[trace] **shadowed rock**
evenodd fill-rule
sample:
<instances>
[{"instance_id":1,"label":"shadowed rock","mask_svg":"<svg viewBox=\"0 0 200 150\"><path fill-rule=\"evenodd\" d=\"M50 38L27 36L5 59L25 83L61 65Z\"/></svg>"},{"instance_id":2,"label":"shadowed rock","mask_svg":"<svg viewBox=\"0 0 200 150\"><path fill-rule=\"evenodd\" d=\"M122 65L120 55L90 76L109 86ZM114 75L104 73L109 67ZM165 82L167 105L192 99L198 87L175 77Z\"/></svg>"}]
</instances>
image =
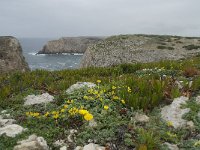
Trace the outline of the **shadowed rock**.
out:
<instances>
[{"instance_id":1,"label":"shadowed rock","mask_svg":"<svg viewBox=\"0 0 200 150\"><path fill-rule=\"evenodd\" d=\"M89 45L92 44L93 44L103 39L100 37L63 37L65 38L61 38L58 40L49 41L43 48L42 50L37 53L40 54L48 54L65 53L84 53Z\"/></svg>"},{"instance_id":2,"label":"shadowed rock","mask_svg":"<svg viewBox=\"0 0 200 150\"><path fill-rule=\"evenodd\" d=\"M19 42L16 38L8 36L2 36L4 37L0 37L0 73L8 73L14 71L25 71L29 70L28 64L26 63L25 59L22 54L22 50L21 46Z\"/></svg>"}]
</instances>

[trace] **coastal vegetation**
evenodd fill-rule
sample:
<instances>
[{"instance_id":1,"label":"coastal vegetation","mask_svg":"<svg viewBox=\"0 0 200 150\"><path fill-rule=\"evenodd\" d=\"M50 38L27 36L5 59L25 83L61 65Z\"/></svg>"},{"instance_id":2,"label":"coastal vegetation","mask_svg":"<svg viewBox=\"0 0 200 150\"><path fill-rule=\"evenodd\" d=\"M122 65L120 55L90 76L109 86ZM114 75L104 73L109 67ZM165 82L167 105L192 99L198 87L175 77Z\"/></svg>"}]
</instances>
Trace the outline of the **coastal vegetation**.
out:
<instances>
[{"instance_id":1,"label":"coastal vegetation","mask_svg":"<svg viewBox=\"0 0 200 150\"><path fill-rule=\"evenodd\" d=\"M177 145L183 149L199 149L200 147L198 136L200 133L200 118L197 116L200 111L200 105L197 104L194 97L198 96L200 89L200 58L197 56L186 60L170 61L168 60L159 62L128 64L123 64L107 68L89 68L73 70L50 71L40 70L31 71L23 73L17 72L0 75L0 111L7 110L10 115L16 120L18 124L28 129L14 138L1 135L0 146L3 149L12 149L16 145L18 141L26 138L33 133L43 137L51 148L58 149L55 145L55 141L63 139L72 150L77 146L86 144L90 142L97 143L111 150L118 149L122 149L127 150L135 148L139 150L152 150L167 149L166 142ZM190 99L184 107L191 108L191 111L184 116L186 120L195 122L192 129L187 127L175 129L170 121L166 122L161 119L160 112L162 107L171 104L176 97L185 96ZM31 94L41 94L47 92L55 97L55 101L47 104L41 104L30 106L24 106L24 98ZM91 88L83 88L71 93L66 93L66 89L77 82L93 82L98 86ZM147 115L150 119L146 122L139 122L133 117L139 114ZM70 128L78 130L75 134L72 142L67 141ZM180 88L176 81L181 81L182 87Z\"/></svg>"}]
</instances>

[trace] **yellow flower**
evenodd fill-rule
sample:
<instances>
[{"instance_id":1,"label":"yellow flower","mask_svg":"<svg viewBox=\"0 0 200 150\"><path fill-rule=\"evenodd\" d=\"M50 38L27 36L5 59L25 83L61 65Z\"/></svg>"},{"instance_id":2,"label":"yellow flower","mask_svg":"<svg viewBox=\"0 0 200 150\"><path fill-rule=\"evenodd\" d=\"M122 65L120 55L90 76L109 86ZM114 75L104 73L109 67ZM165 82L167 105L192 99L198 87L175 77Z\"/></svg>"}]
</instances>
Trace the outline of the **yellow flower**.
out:
<instances>
[{"instance_id":1,"label":"yellow flower","mask_svg":"<svg viewBox=\"0 0 200 150\"><path fill-rule=\"evenodd\" d=\"M44 115L46 118L49 114L49 112L46 112Z\"/></svg>"},{"instance_id":2,"label":"yellow flower","mask_svg":"<svg viewBox=\"0 0 200 150\"><path fill-rule=\"evenodd\" d=\"M72 100L67 100L67 104L68 102L69 104L75 102Z\"/></svg>"},{"instance_id":3,"label":"yellow flower","mask_svg":"<svg viewBox=\"0 0 200 150\"><path fill-rule=\"evenodd\" d=\"M132 88L128 87L128 92L131 93L131 89Z\"/></svg>"},{"instance_id":4,"label":"yellow flower","mask_svg":"<svg viewBox=\"0 0 200 150\"><path fill-rule=\"evenodd\" d=\"M112 90L115 90L116 88L116 86L112 86Z\"/></svg>"},{"instance_id":5,"label":"yellow flower","mask_svg":"<svg viewBox=\"0 0 200 150\"><path fill-rule=\"evenodd\" d=\"M88 100L88 96L85 95L83 98L86 100Z\"/></svg>"},{"instance_id":6,"label":"yellow flower","mask_svg":"<svg viewBox=\"0 0 200 150\"><path fill-rule=\"evenodd\" d=\"M30 112L26 112L26 116L29 116L30 114Z\"/></svg>"},{"instance_id":7,"label":"yellow flower","mask_svg":"<svg viewBox=\"0 0 200 150\"><path fill-rule=\"evenodd\" d=\"M108 104L107 106L106 104L104 107L105 110L108 110L109 108Z\"/></svg>"},{"instance_id":8,"label":"yellow flower","mask_svg":"<svg viewBox=\"0 0 200 150\"><path fill-rule=\"evenodd\" d=\"M59 114L57 114L53 115L54 120L55 119L58 119L59 118Z\"/></svg>"},{"instance_id":9,"label":"yellow flower","mask_svg":"<svg viewBox=\"0 0 200 150\"><path fill-rule=\"evenodd\" d=\"M93 115L89 113L88 113L84 115L84 119L88 121L89 121L93 119Z\"/></svg>"},{"instance_id":10,"label":"yellow flower","mask_svg":"<svg viewBox=\"0 0 200 150\"><path fill-rule=\"evenodd\" d=\"M121 100L122 104L125 104L125 100Z\"/></svg>"},{"instance_id":11,"label":"yellow flower","mask_svg":"<svg viewBox=\"0 0 200 150\"><path fill-rule=\"evenodd\" d=\"M68 105L64 105L64 109L67 109L68 107Z\"/></svg>"},{"instance_id":12,"label":"yellow flower","mask_svg":"<svg viewBox=\"0 0 200 150\"><path fill-rule=\"evenodd\" d=\"M37 112L36 112L32 115L35 117L37 117L41 114Z\"/></svg>"},{"instance_id":13,"label":"yellow flower","mask_svg":"<svg viewBox=\"0 0 200 150\"><path fill-rule=\"evenodd\" d=\"M67 111L71 114L69 115L74 115L78 113L80 111L75 107L72 108L71 107L69 111Z\"/></svg>"},{"instance_id":14,"label":"yellow flower","mask_svg":"<svg viewBox=\"0 0 200 150\"><path fill-rule=\"evenodd\" d=\"M79 114L84 115L90 112L86 111L88 110L81 109L79 110Z\"/></svg>"},{"instance_id":15,"label":"yellow flower","mask_svg":"<svg viewBox=\"0 0 200 150\"><path fill-rule=\"evenodd\" d=\"M168 127L172 127L173 125L174 124L170 121L168 121L167 124Z\"/></svg>"},{"instance_id":16,"label":"yellow flower","mask_svg":"<svg viewBox=\"0 0 200 150\"><path fill-rule=\"evenodd\" d=\"M61 112L64 113L65 111L65 109L61 109Z\"/></svg>"},{"instance_id":17,"label":"yellow flower","mask_svg":"<svg viewBox=\"0 0 200 150\"><path fill-rule=\"evenodd\" d=\"M92 93L95 95L99 94L98 93L98 91L96 90Z\"/></svg>"},{"instance_id":18,"label":"yellow flower","mask_svg":"<svg viewBox=\"0 0 200 150\"><path fill-rule=\"evenodd\" d=\"M57 111L53 111L52 114L54 115L59 113Z\"/></svg>"},{"instance_id":19,"label":"yellow flower","mask_svg":"<svg viewBox=\"0 0 200 150\"><path fill-rule=\"evenodd\" d=\"M118 100L120 98L117 96L113 96L113 100Z\"/></svg>"},{"instance_id":20,"label":"yellow flower","mask_svg":"<svg viewBox=\"0 0 200 150\"><path fill-rule=\"evenodd\" d=\"M95 82L100 83L101 83L101 80L98 80Z\"/></svg>"}]
</instances>

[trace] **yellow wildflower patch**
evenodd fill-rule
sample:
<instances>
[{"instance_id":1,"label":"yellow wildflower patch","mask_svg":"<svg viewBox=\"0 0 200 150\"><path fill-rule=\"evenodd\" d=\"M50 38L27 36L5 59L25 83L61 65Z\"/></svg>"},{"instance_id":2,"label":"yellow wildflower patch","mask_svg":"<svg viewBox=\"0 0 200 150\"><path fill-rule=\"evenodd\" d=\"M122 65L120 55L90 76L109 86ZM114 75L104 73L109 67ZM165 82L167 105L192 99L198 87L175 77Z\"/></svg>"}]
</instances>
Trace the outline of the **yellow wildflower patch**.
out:
<instances>
[{"instance_id":1,"label":"yellow wildflower patch","mask_svg":"<svg viewBox=\"0 0 200 150\"><path fill-rule=\"evenodd\" d=\"M89 113L88 113L84 115L84 119L88 121L89 121L93 119L93 115Z\"/></svg>"}]
</instances>

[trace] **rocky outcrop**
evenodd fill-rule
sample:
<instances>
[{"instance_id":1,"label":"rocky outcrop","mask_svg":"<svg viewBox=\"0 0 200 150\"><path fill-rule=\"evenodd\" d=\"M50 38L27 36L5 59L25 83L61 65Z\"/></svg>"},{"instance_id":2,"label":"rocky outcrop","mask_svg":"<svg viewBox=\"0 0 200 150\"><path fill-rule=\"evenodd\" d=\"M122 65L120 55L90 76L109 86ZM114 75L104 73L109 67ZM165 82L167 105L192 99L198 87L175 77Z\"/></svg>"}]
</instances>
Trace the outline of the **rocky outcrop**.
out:
<instances>
[{"instance_id":1,"label":"rocky outcrop","mask_svg":"<svg viewBox=\"0 0 200 150\"><path fill-rule=\"evenodd\" d=\"M46 141L45 141L43 137L38 137L34 134L30 136L29 135L28 139L24 140L18 142L18 145L14 147L14 150L49 150L49 148Z\"/></svg>"},{"instance_id":2,"label":"rocky outcrop","mask_svg":"<svg viewBox=\"0 0 200 150\"><path fill-rule=\"evenodd\" d=\"M103 39L101 38L103 37L63 37L65 38L61 38L58 40L49 41L38 54L48 54L65 53L84 53L89 45L92 44L93 44Z\"/></svg>"},{"instance_id":3,"label":"rocky outcrop","mask_svg":"<svg viewBox=\"0 0 200 150\"><path fill-rule=\"evenodd\" d=\"M81 62L80 67L102 67L113 66L124 63L132 63L141 62L145 63L148 62L152 62L164 60L177 60L186 58L194 55L198 55L200 51L200 38L193 38L174 36L169 36L147 35L121 35L117 36L113 36L105 39L101 41L94 45L89 46L84 55Z\"/></svg>"},{"instance_id":4,"label":"rocky outcrop","mask_svg":"<svg viewBox=\"0 0 200 150\"><path fill-rule=\"evenodd\" d=\"M19 71L25 71L29 70L28 64L25 61L25 59L22 54L22 50L21 46L19 42L16 38L8 36L3 36L5 37L0 37L0 73L6 73L18 70Z\"/></svg>"}]
</instances>

